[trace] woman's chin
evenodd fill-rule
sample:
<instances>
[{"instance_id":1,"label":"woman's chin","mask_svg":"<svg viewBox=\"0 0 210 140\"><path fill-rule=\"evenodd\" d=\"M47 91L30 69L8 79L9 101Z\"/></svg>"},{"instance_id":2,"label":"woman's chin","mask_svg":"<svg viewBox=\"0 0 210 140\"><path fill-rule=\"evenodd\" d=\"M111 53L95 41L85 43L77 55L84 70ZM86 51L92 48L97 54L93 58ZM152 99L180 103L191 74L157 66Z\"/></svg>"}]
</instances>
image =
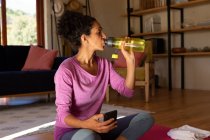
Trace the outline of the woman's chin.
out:
<instances>
[{"instance_id":1,"label":"woman's chin","mask_svg":"<svg viewBox=\"0 0 210 140\"><path fill-rule=\"evenodd\" d=\"M98 51L104 51L104 45L102 48L98 49Z\"/></svg>"}]
</instances>

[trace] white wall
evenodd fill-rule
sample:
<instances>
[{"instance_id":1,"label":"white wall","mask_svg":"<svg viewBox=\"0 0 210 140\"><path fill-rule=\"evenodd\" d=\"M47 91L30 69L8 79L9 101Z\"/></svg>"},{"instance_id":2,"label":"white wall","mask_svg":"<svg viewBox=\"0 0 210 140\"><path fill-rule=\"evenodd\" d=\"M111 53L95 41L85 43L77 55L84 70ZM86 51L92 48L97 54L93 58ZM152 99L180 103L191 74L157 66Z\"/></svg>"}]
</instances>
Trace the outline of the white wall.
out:
<instances>
[{"instance_id":1,"label":"white wall","mask_svg":"<svg viewBox=\"0 0 210 140\"><path fill-rule=\"evenodd\" d=\"M96 18L102 26L103 28L103 30L107 36L125 36L127 33L127 26L126 17L121 16L126 13L126 1L124 0L90 0L91 9L92 13L92 16L96 17ZM81 0L83 1L85 0Z\"/></svg>"},{"instance_id":2,"label":"white wall","mask_svg":"<svg viewBox=\"0 0 210 140\"><path fill-rule=\"evenodd\" d=\"M123 36L127 35L127 18L122 15L125 15L127 6L126 5L126 0L90 0L91 14L92 14L91 16L95 17L99 22L103 28L103 32L107 35L105 36ZM114 51L114 49L109 48L105 48L105 51L101 52L97 52L97 54L103 57L105 57L109 59L111 58L111 55ZM81 2L83 1L84 3L84 0L80 0Z\"/></svg>"}]
</instances>

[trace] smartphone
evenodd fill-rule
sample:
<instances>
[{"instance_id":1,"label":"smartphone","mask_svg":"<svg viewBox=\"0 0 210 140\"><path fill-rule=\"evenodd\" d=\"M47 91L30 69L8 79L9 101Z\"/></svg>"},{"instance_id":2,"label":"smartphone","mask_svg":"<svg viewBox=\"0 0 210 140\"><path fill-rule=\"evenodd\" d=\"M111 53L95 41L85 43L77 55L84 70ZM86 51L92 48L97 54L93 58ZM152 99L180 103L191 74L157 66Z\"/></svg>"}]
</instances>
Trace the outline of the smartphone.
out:
<instances>
[{"instance_id":1,"label":"smartphone","mask_svg":"<svg viewBox=\"0 0 210 140\"><path fill-rule=\"evenodd\" d=\"M104 118L103 121L106 121L112 118L114 118L116 121L117 117L117 110L112 110L114 111L107 112L104 114Z\"/></svg>"}]
</instances>

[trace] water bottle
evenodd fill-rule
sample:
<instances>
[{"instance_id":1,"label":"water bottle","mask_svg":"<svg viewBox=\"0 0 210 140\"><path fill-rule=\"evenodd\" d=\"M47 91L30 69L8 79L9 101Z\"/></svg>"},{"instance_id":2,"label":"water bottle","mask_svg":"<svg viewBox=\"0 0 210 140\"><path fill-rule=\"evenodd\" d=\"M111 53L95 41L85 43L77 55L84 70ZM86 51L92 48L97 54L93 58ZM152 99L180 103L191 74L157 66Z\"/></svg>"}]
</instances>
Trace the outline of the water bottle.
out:
<instances>
[{"instance_id":1,"label":"water bottle","mask_svg":"<svg viewBox=\"0 0 210 140\"><path fill-rule=\"evenodd\" d=\"M144 39L136 38L128 38L112 37L108 37L105 42L105 43L107 47L112 47L118 49L120 49L120 47L123 41L125 41L125 49L128 50L132 47L134 52L144 52L145 46L145 41Z\"/></svg>"}]
</instances>

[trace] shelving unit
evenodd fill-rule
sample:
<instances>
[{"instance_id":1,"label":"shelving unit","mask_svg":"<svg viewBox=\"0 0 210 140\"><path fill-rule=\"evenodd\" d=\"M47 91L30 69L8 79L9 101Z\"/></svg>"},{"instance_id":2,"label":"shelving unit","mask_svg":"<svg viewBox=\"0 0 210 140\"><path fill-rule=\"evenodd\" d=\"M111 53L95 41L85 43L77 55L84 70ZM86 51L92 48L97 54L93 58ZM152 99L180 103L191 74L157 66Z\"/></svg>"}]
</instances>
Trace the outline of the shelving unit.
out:
<instances>
[{"instance_id":1,"label":"shelving unit","mask_svg":"<svg viewBox=\"0 0 210 140\"><path fill-rule=\"evenodd\" d=\"M169 90L172 90L172 76L171 61L172 57L180 57L181 59L181 88L184 89L185 87L184 82L185 84L184 73L185 68L184 59L186 57L193 57L210 56L210 52L196 52L176 53L172 53L171 50L171 38L172 34L179 34L181 43L180 46L184 48L184 33L187 32L192 32L210 30L210 25L206 26L193 26L185 28L184 27L180 27L180 29L171 29L171 11L174 10L179 10L180 14L180 18L181 24L184 23L184 8L207 4L208 3L210 3L210 0L197 0L176 4L171 4L171 0L166 0L167 4L166 6L155 8L143 10L136 10L131 12L130 9L130 0L127 0L127 6L128 32L128 36L135 37L140 37L151 36L158 35L156 36L163 35L167 35L168 41L168 47L167 45L168 50L167 54L154 54L154 57L167 57L168 59L168 86ZM167 29L164 30L166 31L156 32L151 32L147 33L143 32L143 16L145 15L157 13L162 11L166 11L167 13ZM131 34L130 25L130 18L132 17L139 17L140 21L140 32L136 34Z\"/></svg>"}]
</instances>

